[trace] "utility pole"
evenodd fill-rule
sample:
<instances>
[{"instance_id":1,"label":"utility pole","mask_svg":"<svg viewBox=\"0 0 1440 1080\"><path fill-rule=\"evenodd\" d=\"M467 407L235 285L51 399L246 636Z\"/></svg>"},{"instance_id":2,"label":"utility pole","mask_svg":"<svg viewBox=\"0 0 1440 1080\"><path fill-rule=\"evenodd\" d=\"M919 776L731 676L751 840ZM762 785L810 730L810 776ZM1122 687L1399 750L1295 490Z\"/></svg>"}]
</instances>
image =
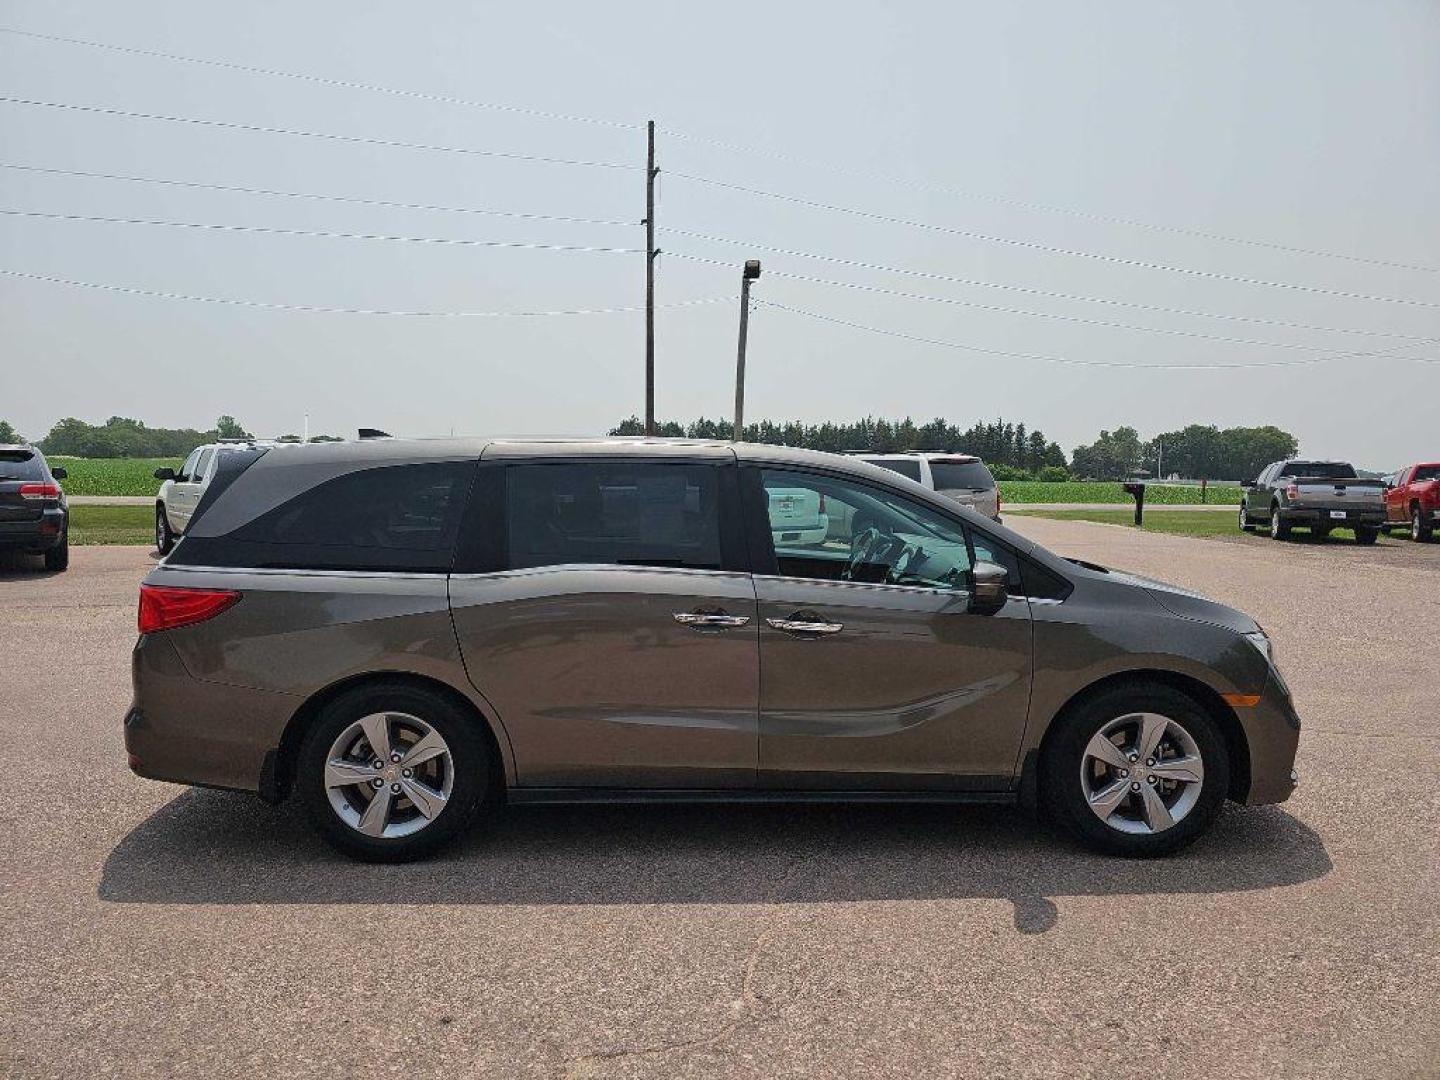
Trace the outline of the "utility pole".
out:
<instances>
[{"instance_id":1,"label":"utility pole","mask_svg":"<svg viewBox=\"0 0 1440 1080\"><path fill-rule=\"evenodd\" d=\"M759 278L761 271L761 264L759 260L747 260L743 268L741 289L734 418L733 441L738 442L742 440L744 429L744 397L745 371L751 282Z\"/></svg>"},{"instance_id":2,"label":"utility pole","mask_svg":"<svg viewBox=\"0 0 1440 1080\"><path fill-rule=\"evenodd\" d=\"M655 366L654 317L655 291L655 260L658 254L655 248L655 181L658 170L655 165L655 124L653 120L647 122L646 213L645 222L646 230L646 347L645 435L653 438L655 434L655 397L654 388Z\"/></svg>"}]
</instances>

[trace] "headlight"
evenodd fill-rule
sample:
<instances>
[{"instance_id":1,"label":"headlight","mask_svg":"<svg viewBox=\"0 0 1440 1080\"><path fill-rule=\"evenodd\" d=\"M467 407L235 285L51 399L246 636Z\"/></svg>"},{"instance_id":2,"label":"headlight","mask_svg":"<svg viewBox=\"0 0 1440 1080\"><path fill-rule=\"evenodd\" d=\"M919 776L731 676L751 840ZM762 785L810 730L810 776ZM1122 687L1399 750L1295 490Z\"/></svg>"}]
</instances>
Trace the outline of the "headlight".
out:
<instances>
[{"instance_id":1,"label":"headlight","mask_svg":"<svg viewBox=\"0 0 1440 1080\"><path fill-rule=\"evenodd\" d=\"M1242 635L1258 649L1272 667L1276 664L1273 644L1262 629Z\"/></svg>"}]
</instances>

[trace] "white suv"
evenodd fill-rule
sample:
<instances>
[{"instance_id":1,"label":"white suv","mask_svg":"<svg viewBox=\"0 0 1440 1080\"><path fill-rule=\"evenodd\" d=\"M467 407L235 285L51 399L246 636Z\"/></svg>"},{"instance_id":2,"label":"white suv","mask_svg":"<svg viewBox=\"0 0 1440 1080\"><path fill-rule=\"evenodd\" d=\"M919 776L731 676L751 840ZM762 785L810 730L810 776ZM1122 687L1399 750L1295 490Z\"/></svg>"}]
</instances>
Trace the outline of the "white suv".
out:
<instances>
[{"instance_id":1,"label":"white suv","mask_svg":"<svg viewBox=\"0 0 1440 1080\"><path fill-rule=\"evenodd\" d=\"M201 445L191 452L178 471L168 467L156 469L153 475L162 482L156 496L155 513L155 541L157 550L163 555L168 554L184 531L214 473L219 455L231 451L275 446L272 442L257 440L234 440Z\"/></svg>"},{"instance_id":2,"label":"white suv","mask_svg":"<svg viewBox=\"0 0 1440 1080\"><path fill-rule=\"evenodd\" d=\"M964 454L916 451L907 453L881 454L856 454L860 459L903 475L1000 523L1001 500L995 480L981 458Z\"/></svg>"}]
</instances>

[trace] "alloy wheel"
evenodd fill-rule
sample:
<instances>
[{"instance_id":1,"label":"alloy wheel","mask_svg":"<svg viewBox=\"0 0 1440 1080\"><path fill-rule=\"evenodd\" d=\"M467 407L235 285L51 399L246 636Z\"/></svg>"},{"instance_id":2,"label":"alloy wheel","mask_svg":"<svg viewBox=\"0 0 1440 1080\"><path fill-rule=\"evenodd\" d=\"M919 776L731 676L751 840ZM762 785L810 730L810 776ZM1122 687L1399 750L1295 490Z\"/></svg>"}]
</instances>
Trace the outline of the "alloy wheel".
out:
<instances>
[{"instance_id":1,"label":"alloy wheel","mask_svg":"<svg viewBox=\"0 0 1440 1080\"><path fill-rule=\"evenodd\" d=\"M1195 808L1205 781L1202 755L1194 738L1178 721L1156 713L1145 712L1122 715L1106 723L1090 740L1083 755L1081 767L1082 792L1092 812L1111 829L1130 834L1154 834L1172 828Z\"/></svg>"},{"instance_id":2,"label":"alloy wheel","mask_svg":"<svg viewBox=\"0 0 1440 1080\"><path fill-rule=\"evenodd\" d=\"M400 711L369 714L348 725L334 741L326 758L324 784L328 801L337 816L355 831L374 838L393 838L413 835L430 825L445 808L453 787L454 767L449 745L434 727L417 717Z\"/></svg>"}]
</instances>

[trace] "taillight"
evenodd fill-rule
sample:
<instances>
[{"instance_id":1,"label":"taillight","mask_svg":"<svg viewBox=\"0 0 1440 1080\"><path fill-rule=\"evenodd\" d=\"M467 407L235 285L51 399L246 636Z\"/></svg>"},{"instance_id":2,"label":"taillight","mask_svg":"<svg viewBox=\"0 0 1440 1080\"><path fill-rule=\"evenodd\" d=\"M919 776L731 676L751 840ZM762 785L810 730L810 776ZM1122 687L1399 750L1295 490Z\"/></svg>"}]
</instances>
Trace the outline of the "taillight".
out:
<instances>
[{"instance_id":1,"label":"taillight","mask_svg":"<svg viewBox=\"0 0 1440 1080\"><path fill-rule=\"evenodd\" d=\"M239 591L155 586L141 584L138 617L138 629L141 634L152 633L205 621L216 616L240 601L242 595Z\"/></svg>"},{"instance_id":2,"label":"taillight","mask_svg":"<svg viewBox=\"0 0 1440 1080\"><path fill-rule=\"evenodd\" d=\"M51 483L25 483L20 486L19 493L23 498L36 500L57 499L62 491L58 485Z\"/></svg>"},{"instance_id":3,"label":"taillight","mask_svg":"<svg viewBox=\"0 0 1440 1080\"><path fill-rule=\"evenodd\" d=\"M822 515L826 513L826 498L824 494L820 492L819 497L818 513Z\"/></svg>"},{"instance_id":4,"label":"taillight","mask_svg":"<svg viewBox=\"0 0 1440 1080\"><path fill-rule=\"evenodd\" d=\"M1285 490L1286 497L1290 500L1295 500L1299 498L1299 487L1295 484L1290 484Z\"/></svg>"}]
</instances>

